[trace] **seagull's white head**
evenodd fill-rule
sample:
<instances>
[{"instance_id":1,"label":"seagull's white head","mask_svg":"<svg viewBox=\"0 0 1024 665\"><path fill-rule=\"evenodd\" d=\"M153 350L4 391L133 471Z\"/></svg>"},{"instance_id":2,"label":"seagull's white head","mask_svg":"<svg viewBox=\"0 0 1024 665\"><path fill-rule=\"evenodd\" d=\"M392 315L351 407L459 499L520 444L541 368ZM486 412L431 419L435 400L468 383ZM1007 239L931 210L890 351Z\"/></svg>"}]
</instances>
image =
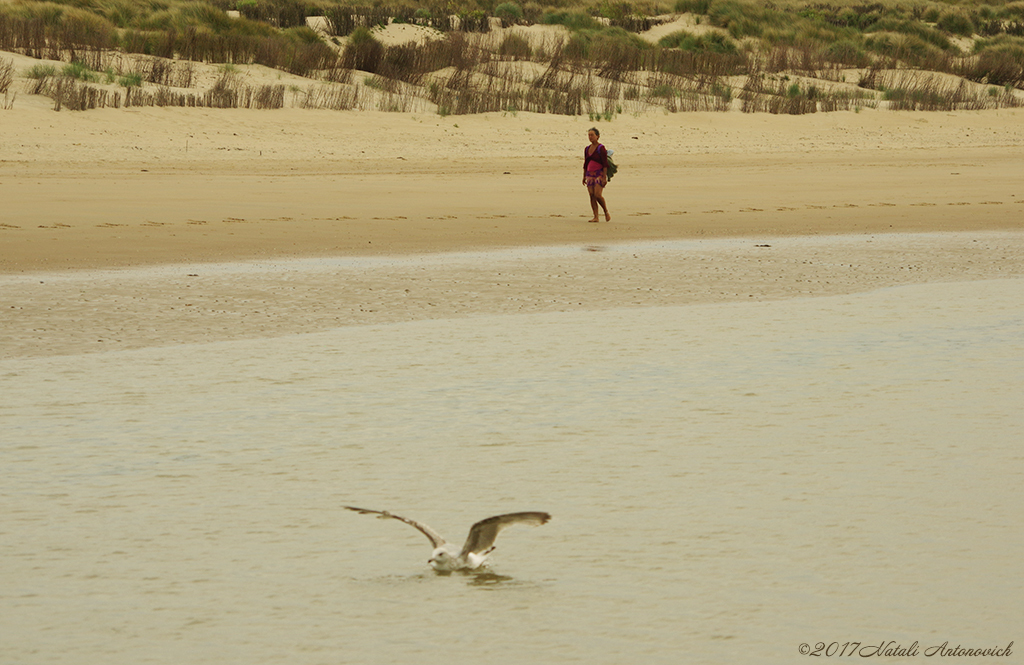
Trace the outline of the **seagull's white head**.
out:
<instances>
[{"instance_id":1,"label":"seagull's white head","mask_svg":"<svg viewBox=\"0 0 1024 665\"><path fill-rule=\"evenodd\" d=\"M428 562L435 571L448 572L455 570L459 567L458 555L450 552L446 544L436 548Z\"/></svg>"}]
</instances>

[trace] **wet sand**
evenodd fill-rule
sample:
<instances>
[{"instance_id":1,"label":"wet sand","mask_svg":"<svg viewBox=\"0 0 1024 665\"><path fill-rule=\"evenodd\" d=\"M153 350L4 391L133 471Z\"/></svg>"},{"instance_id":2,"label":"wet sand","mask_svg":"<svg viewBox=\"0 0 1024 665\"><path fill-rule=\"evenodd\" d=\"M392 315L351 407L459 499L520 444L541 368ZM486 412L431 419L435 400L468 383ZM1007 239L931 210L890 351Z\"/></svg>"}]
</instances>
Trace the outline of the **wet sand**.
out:
<instances>
[{"instance_id":1,"label":"wet sand","mask_svg":"<svg viewBox=\"0 0 1024 665\"><path fill-rule=\"evenodd\" d=\"M277 260L252 263L196 263L138 268L1 275L0 357L60 355L166 345L274 337L351 326L377 325L428 319L454 319L484 315L582 311L723 302L748 302L857 293L898 285L973 281L1024 276L1024 233L1015 231L977 231L973 232L823 236L768 236L622 244L582 244L573 246L412 255L404 257L363 257Z\"/></svg>"}]
</instances>

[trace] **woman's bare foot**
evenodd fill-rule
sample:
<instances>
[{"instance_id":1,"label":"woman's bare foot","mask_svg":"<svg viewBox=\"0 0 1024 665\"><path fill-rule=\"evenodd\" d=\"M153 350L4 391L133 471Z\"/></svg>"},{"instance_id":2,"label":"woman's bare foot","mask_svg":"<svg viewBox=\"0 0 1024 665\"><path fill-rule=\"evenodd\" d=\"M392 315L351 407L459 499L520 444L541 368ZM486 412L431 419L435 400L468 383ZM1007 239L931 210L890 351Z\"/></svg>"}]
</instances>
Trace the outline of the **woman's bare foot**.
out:
<instances>
[{"instance_id":1,"label":"woman's bare foot","mask_svg":"<svg viewBox=\"0 0 1024 665\"><path fill-rule=\"evenodd\" d=\"M595 223L599 222L598 218L596 217L587 221L590 223Z\"/></svg>"},{"instance_id":2,"label":"woman's bare foot","mask_svg":"<svg viewBox=\"0 0 1024 665\"><path fill-rule=\"evenodd\" d=\"M610 222L611 218L609 213L605 213L605 220L606 222ZM596 219L592 221L597 221Z\"/></svg>"}]
</instances>

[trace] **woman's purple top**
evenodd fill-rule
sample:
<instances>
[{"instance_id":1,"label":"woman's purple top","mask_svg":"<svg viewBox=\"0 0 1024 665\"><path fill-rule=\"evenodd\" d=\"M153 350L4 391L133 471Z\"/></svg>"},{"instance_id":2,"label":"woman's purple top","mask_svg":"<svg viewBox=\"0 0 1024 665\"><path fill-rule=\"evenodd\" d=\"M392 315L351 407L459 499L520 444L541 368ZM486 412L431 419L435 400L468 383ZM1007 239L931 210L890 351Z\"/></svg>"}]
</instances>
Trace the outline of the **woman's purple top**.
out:
<instances>
[{"instance_id":1,"label":"woman's purple top","mask_svg":"<svg viewBox=\"0 0 1024 665\"><path fill-rule=\"evenodd\" d=\"M593 153L589 155L590 147L585 148L584 167L585 171L595 174L608 167L607 149L599 143Z\"/></svg>"}]
</instances>

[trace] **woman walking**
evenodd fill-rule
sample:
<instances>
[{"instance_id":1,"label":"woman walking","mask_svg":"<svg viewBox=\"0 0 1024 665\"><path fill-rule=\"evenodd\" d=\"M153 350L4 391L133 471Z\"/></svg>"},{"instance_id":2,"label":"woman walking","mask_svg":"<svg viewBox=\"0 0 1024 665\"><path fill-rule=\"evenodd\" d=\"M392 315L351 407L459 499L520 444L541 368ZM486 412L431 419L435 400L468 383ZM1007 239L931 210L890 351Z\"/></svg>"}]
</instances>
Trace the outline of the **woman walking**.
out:
<instances>
[{"instance_id":1,"label":"woman walking","mask_svg":"<svg viewBox=\"0 0 1024 665\"><path fill-rule=\"evenodd\" d=\"M587 188L590 196L590 201L593 212L593 218L588 221L594 223L599 222L598 213L598 205L604 211L605 221L610 221L610 215L602 192L608 183L607 173L608 165L608 157L606 148L598 142L601 132L596 128L592 128L587 132L591 144L585 148L583 183Z\"/></svg>"}]
</instances>

